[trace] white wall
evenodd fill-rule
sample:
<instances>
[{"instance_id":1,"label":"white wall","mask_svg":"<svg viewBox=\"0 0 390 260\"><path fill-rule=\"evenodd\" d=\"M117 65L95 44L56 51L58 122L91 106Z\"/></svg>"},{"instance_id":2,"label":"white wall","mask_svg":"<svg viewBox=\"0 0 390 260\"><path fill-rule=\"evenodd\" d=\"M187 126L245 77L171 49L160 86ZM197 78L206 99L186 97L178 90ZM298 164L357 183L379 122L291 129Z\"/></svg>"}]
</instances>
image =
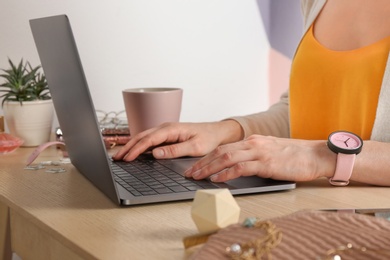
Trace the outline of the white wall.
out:
<instances>
[{"instance_id":1,"label":"white wall","mask_svg":"<svg viewBox=\"0 0 390 260\"><path fill-rule=\"evenodd\" d=\"M0 68L8 68L7 56L16 62L23 58L29 60L34 67L40 63L29 27L28 19L67 13L70 19L96 109L108 111L124 110L121 93L121 89L136 87L182 87L184 91L182 121L205 121L218 120L229 116L252 113L268 108L267 63L268 44L255 0L88 0L0 0Z\"/></svg>"}]
</instances>

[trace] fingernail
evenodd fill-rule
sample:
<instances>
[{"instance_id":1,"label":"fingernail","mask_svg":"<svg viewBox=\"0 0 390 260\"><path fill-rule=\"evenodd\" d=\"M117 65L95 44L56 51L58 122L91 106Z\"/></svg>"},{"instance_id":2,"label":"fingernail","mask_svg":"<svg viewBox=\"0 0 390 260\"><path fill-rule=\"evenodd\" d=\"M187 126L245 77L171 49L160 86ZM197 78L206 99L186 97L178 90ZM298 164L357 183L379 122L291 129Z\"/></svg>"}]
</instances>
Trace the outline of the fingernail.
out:
<instances>
[{"instance_id":1,"label":"fingernail","mask_svg":"<svg viewBox=\"0 0 390 260\"><path fill-rule=\"evenodd\" d=\"M216 173L214 176L213 174L210 178L211 181L213 182L217 182L218 180L218 176Z\"/></svg>"},{"instance_id":2,"label":"fingernail","mask_svg":"<svg viewBox=\"0 0 390 260\"><path fill-rule=\"evenodd\" d=\"M192 175L193 178L197 178L200 174L200 170L196 170L198 171L195 171Z\"/></svg>"},{"instance_id":3,"label":"fingernail","mask_svg":"<svg viewBox=\"0 0 390 260\"><path fill-rule=\"evenodd\" d=\"M184 172L185 177L191 177L192 167L191 167Z\"/></svg>"},{"instance_id":4,"label":"fingernail","mask_svg":"<svg viewBox=\"0 0 390 260\"><path fill-rule=\"evenodd\" d=\"M157 158L163 158L165 154L163 149L154 149L153 152L153 156Z\"/></svg>"}]
</instances>

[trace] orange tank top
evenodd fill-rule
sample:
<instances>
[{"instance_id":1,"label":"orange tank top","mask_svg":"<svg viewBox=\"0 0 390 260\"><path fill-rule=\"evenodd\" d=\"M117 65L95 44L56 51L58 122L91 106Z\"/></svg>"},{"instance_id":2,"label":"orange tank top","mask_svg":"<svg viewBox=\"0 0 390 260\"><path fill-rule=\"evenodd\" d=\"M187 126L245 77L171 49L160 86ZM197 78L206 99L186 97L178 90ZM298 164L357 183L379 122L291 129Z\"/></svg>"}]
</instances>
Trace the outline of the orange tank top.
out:
<instances>
[{"instance_id":1,"label":"orange tank top","mask_svg":"<svg viewBox=\"0 0 390 260\"><path fill-rule=\"evenodd\" d=\"M305 35L300 44L292 64L290 80L290 116L291 138L325 140L331 132L338 130L345 130L353 132L361 136L365 140L369 140L375 117L382 80L390 47L390 36L368 46L348 51L336 51L330 50L320 44L314 37L312 25Z\"/></svg>"}]
</instances>

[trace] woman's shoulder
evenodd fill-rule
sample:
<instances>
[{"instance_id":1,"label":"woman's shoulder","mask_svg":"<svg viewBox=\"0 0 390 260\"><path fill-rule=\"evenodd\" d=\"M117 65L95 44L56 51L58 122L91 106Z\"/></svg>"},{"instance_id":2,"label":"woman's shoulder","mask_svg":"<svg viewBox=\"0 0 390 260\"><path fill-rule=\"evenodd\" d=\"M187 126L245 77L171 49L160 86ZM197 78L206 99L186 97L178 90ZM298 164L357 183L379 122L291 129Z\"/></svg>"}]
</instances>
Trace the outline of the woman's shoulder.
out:
<instances>
[{"instance_id":1,"label":"woman's shoulder","mask_svg":"<svg viewBox=\"0 0 390 260\"><path fill-rule=\"evenodd\" d=\"M310 9L314 7L312 6L317 6L318 4L322 5L327 1L325 0L301 0L301 4L302 8L306 9Z\"/></svg>"},{"instance_id":2,"label":"woman's shoulder","mask_svg":"<svg viewBox=\"0 0 390 260\"><path fill-rule=\"evenodd\" d=\"M316 12L322 9L322 8L326 2L326 0L301 0L301 8L304 14L310 14L308 13Z\"/></svg>"},{"instance_id":3,"label":"woman's shoulder","mask_svg":"<svg viewBox=\"0 0 390 260\"><path fill-rule=\"evenodd\" d=\"M307 29L310 25L315 19L319 13L321 11L327 0L301 0L301 7L304 20L305 29Z\"/></svg>"}]
</instances>

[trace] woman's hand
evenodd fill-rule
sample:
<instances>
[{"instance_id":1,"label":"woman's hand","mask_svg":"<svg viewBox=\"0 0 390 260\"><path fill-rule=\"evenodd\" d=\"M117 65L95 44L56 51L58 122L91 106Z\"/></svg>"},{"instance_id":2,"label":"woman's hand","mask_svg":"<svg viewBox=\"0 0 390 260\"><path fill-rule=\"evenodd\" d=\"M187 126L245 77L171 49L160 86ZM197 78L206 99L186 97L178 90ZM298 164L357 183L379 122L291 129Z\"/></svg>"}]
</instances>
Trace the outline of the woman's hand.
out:
<instances>
[{"instance_id":1,"label":"woman's hand","mask_svg":"<svg viewBox=\"0 0 390 260\"><path fill-rule=\"evenodd\" d=\"M312 141L288 139L269 137L258 135L253 135L246 139L235 143L220 146L196 163L185 173L186 177L191 177L195 179L203 179L211 176L211 180L215 182L224 182L242 176L256 175L265 178L269 178L281 180L302 181L308 181L313 180L319 177L331 177L335 171L336 158L336 154L330 151L326 144L326 141Z\"/></svg>"},{"instance_id":2,"label":"woman's hand","mask_svg":"<svg viewBox=\"0 0 390 260\"><path fill-rule=\"evenodd\" d=\"M185 156L191 156L195 157L202 156L210 152L220 145L225 143L237 141L242 139L243 133L241 126L235 120L226 120L226 121L207 123L166 123L158 127L150 129L131 137L130 141L113 156L113 160L119 160L132 161L145 151L152 150L153 156L158 159L162 159L175 158Z\"/></svg>"}]
</instances>

